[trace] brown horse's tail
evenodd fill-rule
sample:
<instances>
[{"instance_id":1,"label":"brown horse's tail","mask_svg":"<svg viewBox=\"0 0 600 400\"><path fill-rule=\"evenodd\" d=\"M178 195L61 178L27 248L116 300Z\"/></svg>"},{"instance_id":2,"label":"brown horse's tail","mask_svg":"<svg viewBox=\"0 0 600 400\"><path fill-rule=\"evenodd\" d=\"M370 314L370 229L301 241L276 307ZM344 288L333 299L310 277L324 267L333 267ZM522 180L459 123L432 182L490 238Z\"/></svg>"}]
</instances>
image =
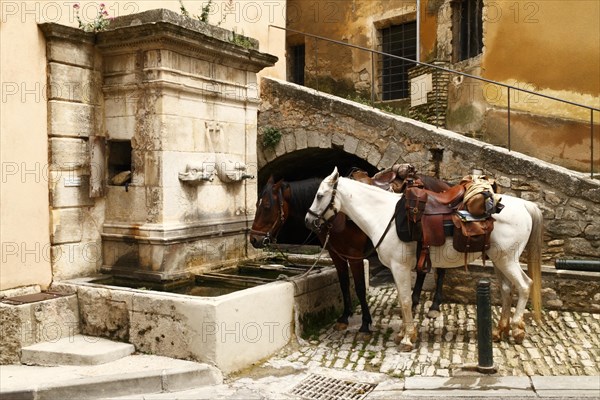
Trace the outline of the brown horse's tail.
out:
<instances>
[{"instance_id":1,"label":"brown horse's tail","mask_svg":"<svg viewBox=\"0 0 600 400\"><path fill-rule=\"evenodd\" d=\"M543 238L543 216L540 210L536 204L526 201L525 206L532 219L532 230L526 247L527 253L527 270L529 275L533 282L530 294L531 302L534 313L534 318L539 324L541 321L541 313L542 303L541 288L542 284L541 257Z\"/></svg>"}]
</instances>

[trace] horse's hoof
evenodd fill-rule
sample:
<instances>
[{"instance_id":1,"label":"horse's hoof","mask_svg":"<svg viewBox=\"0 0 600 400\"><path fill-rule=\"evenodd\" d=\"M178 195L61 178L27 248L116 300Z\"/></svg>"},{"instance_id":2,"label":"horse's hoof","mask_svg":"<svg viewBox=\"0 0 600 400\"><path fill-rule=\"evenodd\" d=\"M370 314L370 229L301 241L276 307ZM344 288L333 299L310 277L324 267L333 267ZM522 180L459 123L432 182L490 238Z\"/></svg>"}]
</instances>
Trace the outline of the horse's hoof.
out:
<instances>
[{"instance_id":1,"label":"horse's hoof","mask_svg":"<svg viewBox=\"0 0 600 400\"><path fill-rule=\"evenodd\" d=\"M413 345L408 343L400 343L400 344L399 348L400 352L411 352L413 349Z\"/></svg>"},{"instance_id":2,"label":"horse's hoof","mask_svg":"<svg viewBox=\"0 0 600 400\"><path fill-rule=\"evenodd\" d=\"M361 332L359 331L356 337L357 340L367 342L371 340L372 336L372 332Z\"/></svg>"},{"instance_id":3,"label":"horse's hoof","mask_svg":"<svg viewBox=\"0 0 600 400\"><path fill-rule=\"evenodd\" d=\"M334 330L337 331L342 331L347 329L348 328L348 324L346 323L337 322L334 326Z\"/></svg>"},{"instance_id":4,"label":"horse's hoof","mask_svg":"<svg viewBox=\"0 0 600 400\"><path fill-rule=\"evenodd\" d=\"M520 330L518 331L513 333L513 338L516 344L522 344L524 340L525 336L525 332Z\"/></svg>"},{"instance_id":5,"label":"horse's hoof","mask_svg":"<svg viewBox=\"0 0 600 400\"><path fill-rule=\"evenodd\" d=\"M522 344L526 335L526 334L525 330L520 327L519 327L512 330L512 335L514 340L516 344Z\"/></svg>"},{"instance_id":6,"label":"horse's hoof","mask_svg":"<svg viewBox=\"0 0 600 400\"><path fill-rule=\"evenodd\" d=\"M440 311L436 310L429 310L427 316L432 319L436 319L441 315Z\"/></svg>"},{"instance_id":7,"label":"horse's hoof","mask_svg":"<svg viewBox=\"0 0 600 400\"><path fill-rule=\"evenodd\" d=\"M500 342L502 339L502 332L496 329L493 329L492 332L492 340L495 342Z\"/></svg>"},{"instance_id":8,"label":"horse's hoof","mask_svg":"<svg viewBox=\"0 0 600 400\"><path fill-rule=\"evenodd\" d=\"M402 341L403 337L403 335L398 335L394 338L394 342L396 345L400 345Z\"/></svg>"}]
</instances>

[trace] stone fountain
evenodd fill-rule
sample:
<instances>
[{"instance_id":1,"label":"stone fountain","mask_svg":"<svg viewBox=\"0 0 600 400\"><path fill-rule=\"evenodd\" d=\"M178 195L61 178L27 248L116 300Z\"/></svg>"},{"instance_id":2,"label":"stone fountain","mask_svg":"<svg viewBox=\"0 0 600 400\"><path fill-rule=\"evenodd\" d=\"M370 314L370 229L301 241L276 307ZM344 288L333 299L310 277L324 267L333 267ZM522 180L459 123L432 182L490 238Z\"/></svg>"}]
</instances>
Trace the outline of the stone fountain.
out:
<instances>
[{"instance_id":1,"label":"stone fountain","mask_svg":"<svg viewBox=\"0 0 600 400\"><path fill-rule=\"evenodd\" d=\"M109 156L105 219L102 235L102 270L111 274L155 281L186 279L193 272L217 265L233 264L247 256L247 230L252 217L248 212L256 197L256 182L245 182L256 175L256 149L258 96L257 71L275 64L277 57L256 51L257 43L249 40L253 47L245 48L232 43L229 31L183 17L167 10L155 10L116 19L109 30L98 34L96 46L102 54L104 115Z\"/></svg>"}]
</instances>

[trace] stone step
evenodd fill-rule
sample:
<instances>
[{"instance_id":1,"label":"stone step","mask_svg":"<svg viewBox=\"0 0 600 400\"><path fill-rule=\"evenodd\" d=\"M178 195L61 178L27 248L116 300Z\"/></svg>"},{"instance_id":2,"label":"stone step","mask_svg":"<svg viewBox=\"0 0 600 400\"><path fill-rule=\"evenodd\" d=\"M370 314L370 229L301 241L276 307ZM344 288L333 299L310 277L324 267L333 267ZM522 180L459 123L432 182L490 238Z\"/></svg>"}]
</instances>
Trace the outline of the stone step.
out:
<instances>
[{"instance_id":1,"label":"stone step","mask_svg":"<svg viewBox=\"0 0 600 400\"><path fill-rule=\"evenodd\" d=\"M132 344L112 341L107 339L97 337L81 335L74 335L65 337L53 342L41 342L22 348L21 363L29 365L40 365L44 366L65 365L96 365L114 361L132 354L136 350Z\"/></svg>"},{"instance_id":2,"label":"stone step","mask_svg":"<svg viewBox=\"0 0 600 400\"><path fill-rule=\"evenodd\" d=\"M80 366L65 365L55 366L3 365L0 369L0 399L101 399L154 393L175 392L219 384L223 383L223 376L217 368L206 364L151 355L132 355L105 364Z\"/></svg>"}]
</instances>

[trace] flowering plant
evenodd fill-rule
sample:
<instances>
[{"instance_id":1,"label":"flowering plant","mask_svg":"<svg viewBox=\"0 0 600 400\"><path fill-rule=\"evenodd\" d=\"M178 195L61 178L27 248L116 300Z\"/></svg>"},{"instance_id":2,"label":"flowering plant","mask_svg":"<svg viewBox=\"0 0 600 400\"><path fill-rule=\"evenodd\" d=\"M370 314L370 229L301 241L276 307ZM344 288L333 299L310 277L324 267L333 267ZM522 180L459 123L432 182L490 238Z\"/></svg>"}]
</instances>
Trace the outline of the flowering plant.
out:
<instances>
[{"instance_id":1,"label":"flowering plant","mask_svg":"<svg viewBox=\"0 0 600 400\"><path fill-rule=\"evenodd\" d=\"M80 7L79 3L75 3L73 7L75 11L75 16L79 24L79 28L87 32L96 32L101 31L107 28L113 18L110 18L108 12L104 3L100 4L97 16L90 22L85 23L82 20L79 13Z\"/></svg>"}]
</instances>

